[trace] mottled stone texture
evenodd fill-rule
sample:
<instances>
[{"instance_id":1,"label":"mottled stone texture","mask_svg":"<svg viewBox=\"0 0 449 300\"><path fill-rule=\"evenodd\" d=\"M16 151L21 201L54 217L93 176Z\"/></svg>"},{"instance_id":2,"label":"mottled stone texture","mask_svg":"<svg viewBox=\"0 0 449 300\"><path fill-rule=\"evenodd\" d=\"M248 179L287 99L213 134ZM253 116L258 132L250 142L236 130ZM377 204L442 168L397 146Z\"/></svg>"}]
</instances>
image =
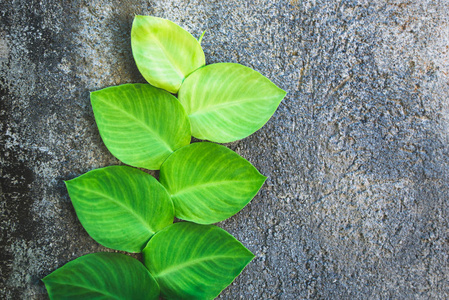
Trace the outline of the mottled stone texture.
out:
<instances>
[{"instance_id":1,"label":"mottled stone texture","mask_svg":"<svg viewBox=\"0 0 449 300\"><path fill-rule=\"evenodd\" d=\"M197 36L207 28L203 43L207 63L236 62L256 69L289 93L267 125L250 137L228 145L254 164L268 179L257 197L237 215L219 225L234 235L257 256L219 299L368 299L407 299L449 298L449 148L448 144L449 74L449 2L434 0L310 1L236 0L85 1L15 0L0 2L1 187L0 220L0 299L46 299L46 292L40 279L65 263L84 254L106 250L90 238L77 219L63 182L95 168L119 163L103 145L95 124L89 100L89 91L129 82L144 82L133 61L130 46L130 29L134 13L170 18Z\"/></svg>"}]
</instances>

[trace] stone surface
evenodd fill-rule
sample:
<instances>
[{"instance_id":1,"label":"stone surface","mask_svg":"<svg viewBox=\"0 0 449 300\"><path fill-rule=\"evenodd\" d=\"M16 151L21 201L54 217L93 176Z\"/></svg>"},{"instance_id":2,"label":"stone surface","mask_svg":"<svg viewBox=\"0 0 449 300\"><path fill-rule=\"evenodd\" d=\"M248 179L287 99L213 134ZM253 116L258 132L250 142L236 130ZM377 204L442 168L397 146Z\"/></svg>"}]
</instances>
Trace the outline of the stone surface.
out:
<instances>
[{"instance_id":1,"label":"stone surface","mask_svg":"<svg viewBox=\"0 0 449 300\"><path fill-rule=\"evenodd\" d=\"M447 0L336 1L314 0L275 1L271 0L189 1L173 0L159 1L33 1L0 1L1 189L0 218L0 299L46 299L46 292L40 279L65 263L86 253L108 251L88 236L77 219L63 182L95 168L119 163L103 145L94 121L89 99L89 91L129 82L144 82L133 62L130 47L130 29L134 13L170 18L197 36L207 28L203 43L207 63L236 62L256 69L289 93L271 120L251 137L228 145L254 164L268 179L258 196L237 215L218 225L232 233L257 256L219 299L300 299L311 298L350 299L383 298L408 299L449 298L449 226L448 222L449 174L449 21Z\"/></svg>"}]
</instances>

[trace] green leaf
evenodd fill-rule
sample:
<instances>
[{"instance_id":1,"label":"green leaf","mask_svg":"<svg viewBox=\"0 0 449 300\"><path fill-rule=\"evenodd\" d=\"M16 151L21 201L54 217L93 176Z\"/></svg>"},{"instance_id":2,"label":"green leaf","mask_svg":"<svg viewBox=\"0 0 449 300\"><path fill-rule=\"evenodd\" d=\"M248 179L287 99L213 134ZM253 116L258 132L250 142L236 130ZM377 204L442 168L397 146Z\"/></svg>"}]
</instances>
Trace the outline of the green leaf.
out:
<instances>
[{"instance_id":1,"label":"green leaf","mask_svg":"<svg viewBox=\"0 0 449 300\"><path fill-rule=\"evenodd\" d=\"M185 222L181 222L172 225L157 233L150 241L143 251L144 263L159 283L162 295L167 299L213 299L238 276L247 264L253 259L254 255L232 236L222 229L213 225L201 225Z\"/></svg>"},{"instance_id":2,"label":"green leaf","mask_svg":"<svg viewBox=\"0 0 449 300\"><path fill-rule=\"evenodd\" d=\"M109 151L121 161L132 166L155 170L159 169L163 161L175 150L190 143L190 124L184 110L177 99L169 93L146 84L125 84L100 90L91 93L91 101L96 121L102 138Z\"/></svg>"},{"instance_id":3,"label":"green leaf","mask_svg":"<svg viewBox=\"0 0 449 300\"><path fill-rule=\"evenodd\" d=\"M178 150L167 159L161 167L160 180L171 196L175 207L175 214L178 218L202 224L209 224L221 221L235 214L251 201L263 184L266 178L246 160L231 150L224 146L206 142L189 144Z\"/></svg>"},{"instance_id":4,"label":"green leaf","mask_svg":"<svg viewBox=\"0 0 449 300\"><path fill-rule=\"evenodd\" d=\"M97 253L86 255L76 259L66 264L49 275L42 279L47 289L50 299L54 300L63 299L121 299L123 300L136 299L158 300L160 292L158 284L145 267L137 260L125 255L117 253Z\"/></svg>"},{"instance_id":5,"label":"green leaf","mask_svg":"<svg viewBox=\"0 0 449 300\"><path fill-rule=\"evenodd\" d=\"M91 171L74 179L65 182L79 220L91 237L104 246L114 249L131 252L140 252L155 232L173 223L174 217L173 205L166 190L154 177L140 170L125 166L113 166Z\"/></svg>"},{"instance_id":6,"label":"green leaf","mask_svg":"<svg viewBox=\"0 0 449 300\"><path fill-rule=\"evenodd\" d=\"M162 88L172 93L177 93L184 79L191 73L197 69L205 65L205 57L200 44L191 34L179 26L168 20L150 16L135 16L131 32L131 42L133 55L137 66L142 75L148 82L157 87Z\"/></svg>"},{"instance_id":7,"label":"green leaf","mask_svg":"<svg viewBox=\"0 0 449 300\"><path fill-rule=\"evenodd\" d=\"M206 66L196 71L186 78L179 91L178 97L190 119L193 137L221 143L227 143L247 137L262 127L271 117L286 94L286 92L279 88L268 79L250 68L235 63L219 63Z\"/></svg>"}]
</instances>

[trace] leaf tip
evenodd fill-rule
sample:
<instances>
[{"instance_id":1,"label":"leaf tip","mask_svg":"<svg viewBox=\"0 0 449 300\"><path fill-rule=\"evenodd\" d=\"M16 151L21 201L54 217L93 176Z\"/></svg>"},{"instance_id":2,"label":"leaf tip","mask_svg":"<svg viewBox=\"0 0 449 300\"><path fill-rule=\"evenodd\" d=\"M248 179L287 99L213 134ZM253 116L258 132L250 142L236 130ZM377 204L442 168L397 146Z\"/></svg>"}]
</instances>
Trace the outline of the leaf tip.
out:
<instances>
[{"instance_id":1,"label":"leaf tip","mask_svg":"<svg viewBox=\"0 0 449 300\"><path fill-rule=\"evenodd\" d=\"M98 97L98 93L100 92L98 89L97 91L93 91L89 92L89 97L92 104L96 101Z\"/></svg>"},{"instance_id":2,"label":"leaf tip","mask_svg":"<svg viewBox=\"0 0 449 300\"><path fill-rule=\"evenodd\" d=\"M74 179L66 180L63 181L69 194L70 197L70 192L73 191L73 188L76 187L76 179L78 178L72 178Z\"/></svg>"},{"instance_id":3,"label":"leaf tip","mask_svg":"<svg viewBox=\"0 0 449 300\"><path fill-rule=\"evenodd\" d=\"M136 14L134 16L134 21L138 20L136 21L141 20L145 18L149 16L145 16Z\"/></svg>"},{"instance_id":4,"label":"leaf tip","mask_svg":"<svg viewBox=\"0 0 449 300\"><path fill-rule=\"evenodd\" d=\"M50 297L51 295L50 296L51 293L51 287L49 282L47 281L49 280L48 277L52 275L50 274L49 274L43 278L40 279L44 285L46 289L48 294L49 294Z\"/></svg>"},{"instance_id":5,"label":"leaf tip","mask_svg":"<svg viewBox=\"0 0 449 300\"><path fill-rule=\"evenodd\" d=\"M77 178L77 177L74 178L66 180L64 180L62 181L66 184L64 185L69 185L73 183Z\"/></svg>"},{"instance_id":6,"label":"leaf tip","mask_svg":"<svg viewBox=\"0 0 449 300\"><path fill-rule=\"evenodd\" d=\"M278 90L279 94L278 92L279 105L281 101L285 98L288 93L284 90L282 89L277 86L276 86Z\"/></svg>"},{"instance_id":7,"label":"leaf tip","mask_svg":"<svg viewBox=\"0 0 449 300\"><path fill-rule=\"evenodd\" d=\"M281 90L283 94L283 98L288 94L287 91L286 91L282 89Z\"/></svg>"},{"instance_id":8,"label":"leaf tip","mask_svg":"<svg viewBox=\"0 0 449 300\"><path fill-rule=\"evenodd\" d=\"M249 254L249 259L248 264L254 259L256 258L256 255L250 251L249 250L250 256Z\"/></svg>"}]
</instances>

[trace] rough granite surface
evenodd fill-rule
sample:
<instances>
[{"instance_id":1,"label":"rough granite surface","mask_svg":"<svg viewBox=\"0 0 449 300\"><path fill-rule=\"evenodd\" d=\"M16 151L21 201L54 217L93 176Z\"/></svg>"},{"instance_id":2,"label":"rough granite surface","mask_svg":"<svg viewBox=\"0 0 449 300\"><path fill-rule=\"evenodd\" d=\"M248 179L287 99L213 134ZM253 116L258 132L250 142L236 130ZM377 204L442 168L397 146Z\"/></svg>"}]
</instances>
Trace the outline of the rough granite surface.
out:
<instances>
[{"instance_id":1,"label":"rough granite surface","mask_svg":"<svg viewBox=\"0 0 449 300\"><path fill-rule=\"evenodd\" d=\"M107 150L98 133L89 99L89 92L109 86L132 82L144 82L133 61L130 45L130 30L134 14L152 15L167 18L179 24L197 37L207 28L203 43L207 63L234 62L248 66L262 73L289 93L271 119L261 130L247 138L227 145L254 164L268 179L258 195L238 215L218 224L238 239L257 256L219 299L449 299L449 0L437 0L307 0L284 1L264 0L208 0L108 1L0 0L0 77L1 117L0 288L0 299L47 299L46 291L40 279L69 261L88 253L108 250L89 237L77 219L63 182L93 169L120 163Z\"/></svg>"}]
</instances>

